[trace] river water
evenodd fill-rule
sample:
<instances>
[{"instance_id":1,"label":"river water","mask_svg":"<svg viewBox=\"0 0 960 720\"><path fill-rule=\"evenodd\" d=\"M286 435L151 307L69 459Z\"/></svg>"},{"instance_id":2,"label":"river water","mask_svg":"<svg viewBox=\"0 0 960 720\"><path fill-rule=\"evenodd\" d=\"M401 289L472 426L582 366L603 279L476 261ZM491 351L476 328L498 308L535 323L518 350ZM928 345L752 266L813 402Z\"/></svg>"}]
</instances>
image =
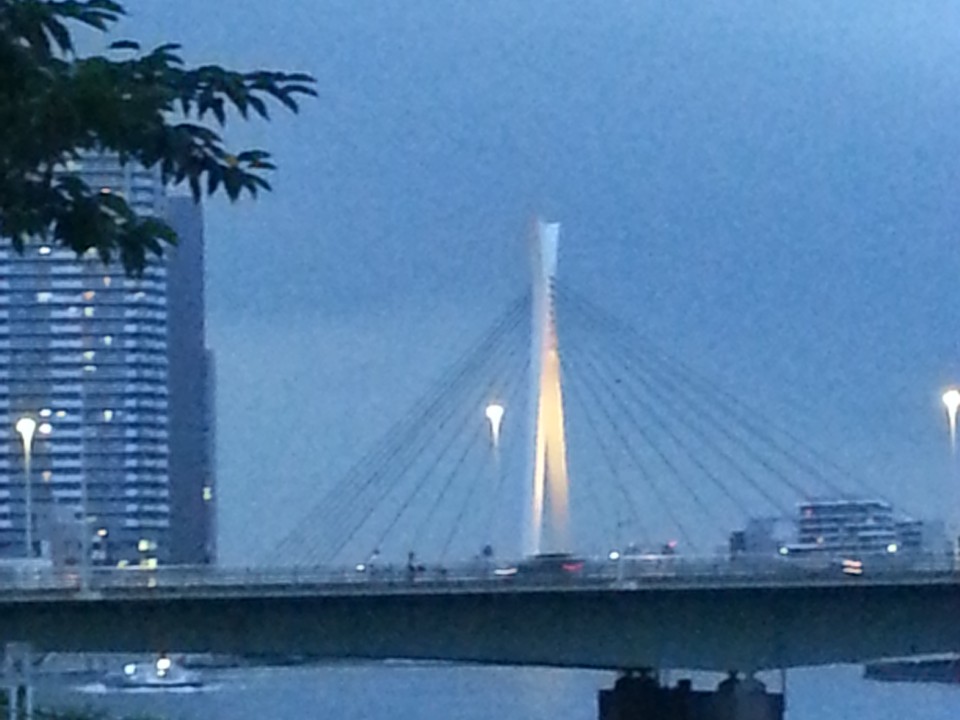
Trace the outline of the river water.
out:
<instances>
[{"instance_id":1,"label":"river water","mask_svg":"<svg viewBox=\"0 0 960 720\"><path fill-rule=\"evenodd\" d=\"M613 673L531 668L510 668L394 663L387 662L280 668L204 671L205 686L199 689L155 691L107 690L98 683L74 686L45 685L37 690L38 706L95 710L117 717L147 715L168 720L278 720L314 718L337 720L595 720L597 690L612 685ZM788 720L957 720L960 716L960 685L892 684L863 680L859 665L791 671L787 676ZM694 680L705 687L721 678L703 677ZM769 687L780 688L780 677L768 678Z\"/></svg>"}]
</instances>

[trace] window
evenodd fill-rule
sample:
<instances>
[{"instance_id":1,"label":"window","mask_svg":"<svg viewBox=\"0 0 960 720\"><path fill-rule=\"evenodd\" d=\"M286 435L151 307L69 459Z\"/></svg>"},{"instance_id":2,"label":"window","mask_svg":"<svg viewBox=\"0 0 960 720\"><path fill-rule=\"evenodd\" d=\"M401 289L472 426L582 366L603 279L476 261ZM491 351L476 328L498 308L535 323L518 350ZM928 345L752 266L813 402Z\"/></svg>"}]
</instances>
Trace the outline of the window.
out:
<instances>
[{"instance_id":1,"label":"window","mask_svg":"<svg viewBox=\"0 0 960 720\"><path fill-rule=\"evenodd\" d=\"M103 337L103 344L108 347L112 345L113 341L113 337L111 335L107 335Z\"/></svg>"},{"instance_id":2,"label":"window","mask_svg":"<svg viewBox=\"0 0 960 720\"><path fill-rule=\"evenodd\" d=\"M104 276L103 279L103 283L104 287L110 287L112 282L112 278L109 276Z\"/></svg>"},{"instance_id":3,"label":"window","mask_svg":"<svg viewBox=\"0 0 960 720\"><path fill-rule=\"evenodd\" d=\"M41 246L38 251L40 255L44 255L45 256L51 254L52 250L49 246Z\"/></svg>"},{"instance_id":4,"label":"window","mask_svg":"<svg viewBox=\"0 0 960 720\"><path fill-rule=\"evenodd\" d=\"M206 503L212 501L213 496L213 492L211 486L203 486L203 499Z\"/></svg>"},{"instance_id":5,"label":"window","mask_svg":"<svg viewBox=\"0 0 960 720\"><path fill-rule=\"evenodd\" d=\"M42 303L47 303L51 301L52 297L52 293L48 291L42 291L36 293L36 298L37 302Z\"/></svg>"},{"instance_id":6,"label":"window","mask_svg":"<svg viewBox=\"0 0 960 720\"><path fill-rule=\"evenodd\" d=\"M86 301L93 301L95 297L95 291L91 290L83 292L83 299Z\"/></svg>"},{"instance_id":7,"label":"window","mask_svg":"<svg viewBox=\"0 0 960 720\"><path fill-rule=\"evenodd\" d=\"M85 307L84 310L84 316L89 318L94 316L94 308L92 307Z\"/></svg>"},{"instance_id":8,"label":"window","mask_svg":"<svg viewBox=\"0 0 960 720\"><path fill-rule=\"evenodd\" d=\"M114 411L110 409L105 409L103 412L103 417L106 422L111 422L114 416Z\"/></svg>"}]
</instances>

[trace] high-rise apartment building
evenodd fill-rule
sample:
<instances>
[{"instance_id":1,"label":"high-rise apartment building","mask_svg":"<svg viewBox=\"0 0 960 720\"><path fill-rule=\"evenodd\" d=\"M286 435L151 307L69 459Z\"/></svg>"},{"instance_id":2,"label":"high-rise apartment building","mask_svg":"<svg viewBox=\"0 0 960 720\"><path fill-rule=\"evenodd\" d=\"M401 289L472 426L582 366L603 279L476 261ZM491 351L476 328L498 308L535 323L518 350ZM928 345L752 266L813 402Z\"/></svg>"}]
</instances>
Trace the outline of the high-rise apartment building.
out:
<instances>
[{"instance_id":1,"label":"high-rise apartment building","mask_svg":"<svg viewBox=\"0 0 960 720\"><path fill-rule=\"evenodd\" d=\"M34 553L41 554L52 538L81 537L85 506L90 559L98 564L149 566L172 559L171 505L174 494L170 474L171 440L169 346L171 324L179 322L169 314L170 269L186 263L152 262L142 278L127 279L119 266L106 268L95 255L78 259L73 252L37 240L21 256L8 247L0 247L0 427L6 428L7 442L0 444L0 557L23 557L26 552L26 458L23 440L14 429L19 417L32 417L37 423L30 450ZM115 157L94 155L83 158L66 170L79 174L92 187L123 194L140 214L165 215L168 202L158 173L119 164ZM79 562L84 544L77 541L72 561ZM79 526L72 533L61 526L71 519ZM184 237L184 248L190 247L193 237Z\"/></svg>"},{"instance_id":2,"label":"high-rise apartment building","mask_svg":"<svg viewBox=\"0 0 960 720\"><path fill-rule=\"evenodd\" d=\"M216 555L214 452L214 371L212 353L207 349L205 339L204 249L201 206L188 197L172 197L167 200L166 219L181 239L179 245L169 252L167 281L169 402L170 562L176 564L200 564L214 562Z\"/></svg>"}]
</instances>

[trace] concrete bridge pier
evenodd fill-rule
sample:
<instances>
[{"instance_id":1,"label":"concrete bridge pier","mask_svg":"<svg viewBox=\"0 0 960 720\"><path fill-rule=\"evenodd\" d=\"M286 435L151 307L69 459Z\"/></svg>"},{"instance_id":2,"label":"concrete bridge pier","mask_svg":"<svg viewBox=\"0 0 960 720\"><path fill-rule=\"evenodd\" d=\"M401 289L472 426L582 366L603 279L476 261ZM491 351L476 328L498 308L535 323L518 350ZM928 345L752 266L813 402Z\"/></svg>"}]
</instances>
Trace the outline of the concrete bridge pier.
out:
<instances>
[{"instance_id":1,"label":"concrete bridge pier","mask_svg":"<svg viewBox=\"0 0 960 720\"><path fill-rule=\"evenodd\" d=\"M784 695L768 693L764 685L752 677L741 678L734 672L713 691L694 690L690 679L682 679L673 687L663 686L650 670L627 671L617 681L612 689L601 690L598 697L599 720L784 720Z\"/></svg>"},{"instance_id":2,"label":"concrete bridge pier","mask_svg":"<svg viewBox=\"0 0 960 720\"><path fill-rule=\"evenodd\" d=\"M30 645L26 643L6 643L4 650L4 678L7 689L7 700L8 720L33 720L33 688L31 684L32 666L32 651Z\"/></svg>"}]
</instances>

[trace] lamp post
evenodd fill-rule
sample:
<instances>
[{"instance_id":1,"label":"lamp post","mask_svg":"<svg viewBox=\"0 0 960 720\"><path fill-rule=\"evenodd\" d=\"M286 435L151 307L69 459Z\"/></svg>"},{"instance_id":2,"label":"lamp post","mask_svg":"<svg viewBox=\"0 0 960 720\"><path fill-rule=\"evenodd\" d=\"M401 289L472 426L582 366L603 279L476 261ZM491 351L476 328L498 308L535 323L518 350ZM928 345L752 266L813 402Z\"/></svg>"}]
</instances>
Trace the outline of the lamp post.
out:
<instances>
[{"instance_id":1,"label":"lamp post","mask_svg":"<svg viewBox=\"0 0 960 720\"><path fill-rule=\"evenodd\" d=\"M25 493L25 537L26 557L30 560L33 556L32 483L31 471L32 443L37 424L33 418L24 416L17 421L15 428L21 437L23 447L24 459Z\"/></svg>"},{"instance_id":2,"label":"lamp post","mask_svg":"<svg viewBox=\"0 0 960 720\"><path fill-rule=\"evenodd\" d=\"M484 415L489 423L491 444L493 452L495 486L491 500L490 522L488 524L488 531L491 535L487 544L484 548L484 555L489 548L491 556L494 541L496 520L495 508L497 499L496 495L503 483L499 442L502 423L505 410L503 405L497 402L492 402L485 407Z\"/></svg>"},{"instance_id":3,"label":"lamp post","mask_svg":"<svg viewBox=\"0 0 960 720\"><path fill-rule=\"evenodd\" d=\"M960 410L960 391L956 388L950 388L942 394L942 401L946 409L950 436L951 448L952 452L956 453L956 438L958 410Z\"/></svg>"},{"instance_id":4,"label":"lamp post","mask_svg":"<svg viewBox=\"0 0 960 720\"><path fill-rule=\"evenodd\" d=\"M952 477L956 472L956 456L957 424L958 410L960 410L960 390L954 387L946 390L943 394L941 399L946 409L950 438L951 454L951 466L950 473ZM960 560L960 537L955 537L952 543L955 568ZM955 478L951 477L952 485Z\"/></svg>"}]
</instances>

